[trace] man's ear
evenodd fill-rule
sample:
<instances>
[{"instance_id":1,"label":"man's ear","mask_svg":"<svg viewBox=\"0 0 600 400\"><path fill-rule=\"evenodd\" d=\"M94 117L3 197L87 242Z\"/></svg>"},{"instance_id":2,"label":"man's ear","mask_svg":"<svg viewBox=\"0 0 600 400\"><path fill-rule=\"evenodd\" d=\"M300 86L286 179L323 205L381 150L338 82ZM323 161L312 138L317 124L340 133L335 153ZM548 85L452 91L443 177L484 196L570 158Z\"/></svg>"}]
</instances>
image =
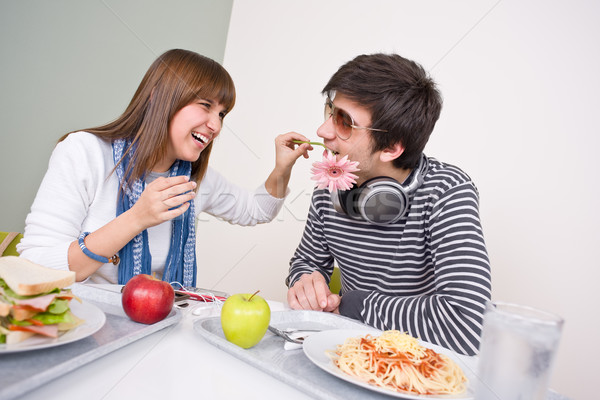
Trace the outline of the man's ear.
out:
<instances>
[{"instance_id":1,"label":"man's ear","mask_svg":"<svg viewBox=\"0 0 600 400\"><path fill-rule=\"evenodd\" d=\"M399 142L388 148L384 150L380 153L380 160L383 162L390 162L396 159L402 155L405 149L401 142Z\"/></svg>"}]
</instances>

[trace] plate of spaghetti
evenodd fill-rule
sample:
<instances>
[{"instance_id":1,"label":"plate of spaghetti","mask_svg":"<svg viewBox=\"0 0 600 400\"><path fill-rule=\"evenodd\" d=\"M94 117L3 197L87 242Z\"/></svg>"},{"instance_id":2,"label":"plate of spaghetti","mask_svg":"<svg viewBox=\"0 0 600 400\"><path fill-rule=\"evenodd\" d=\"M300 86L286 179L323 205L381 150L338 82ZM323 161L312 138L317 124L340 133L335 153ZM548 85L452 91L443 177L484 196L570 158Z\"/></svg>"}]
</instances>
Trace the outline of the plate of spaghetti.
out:
<instances>
[{"instance_id":1,"label":"plate of spaghetti","mask_svg":"<svg viewBox=\"0 0 600 400\"><path fill-rule=\"evenodd\" d=\"M468 384L469 380L457 362L458 354L438 346L421 341L407 334L393 330L383 332L372 329L363 330L330 330L312 334L305 339L303 347L305 355L318 367L339 378L374 391L405 399L460 399L465 400L473 398L473 392Z\"/></svg>"}]
</instances>

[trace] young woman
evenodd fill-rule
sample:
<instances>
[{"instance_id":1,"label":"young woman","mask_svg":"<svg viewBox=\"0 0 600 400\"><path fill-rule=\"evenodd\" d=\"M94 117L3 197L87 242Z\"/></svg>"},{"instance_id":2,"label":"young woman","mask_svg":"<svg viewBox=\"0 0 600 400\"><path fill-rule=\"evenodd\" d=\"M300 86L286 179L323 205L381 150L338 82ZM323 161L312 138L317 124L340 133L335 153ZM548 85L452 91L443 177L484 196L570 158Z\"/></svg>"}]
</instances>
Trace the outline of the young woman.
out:
<instances>
[{"instance_id":1,"label":"young woman","mask_svg":"<svg viewBox=\"0 0 600 400\"><path fill-rule=\"evenodd\" d=\"M220 133L225 115L234 107L235 89L232 79L225 69L215 61L190 51L175 49L162 54L149 68L125 112L115 121L99 127L71 133L62 137L53 152L45 175L26 221L24 236L18 247L20 255L48 267L75 270L78 281L87 280L96 283L125 283L135 274L156 272L165 281L194 286L196 278L195 227L196 216L203 211L235 224L252 225L273 220L282 205L293 165L300 155L308 156L309 144L295 145L292 140L307 141L305 137L294 132L276 137L276 165L264 184L252 193L231 184L208 166L213 141Z\"/></svg>"}]
</instances>

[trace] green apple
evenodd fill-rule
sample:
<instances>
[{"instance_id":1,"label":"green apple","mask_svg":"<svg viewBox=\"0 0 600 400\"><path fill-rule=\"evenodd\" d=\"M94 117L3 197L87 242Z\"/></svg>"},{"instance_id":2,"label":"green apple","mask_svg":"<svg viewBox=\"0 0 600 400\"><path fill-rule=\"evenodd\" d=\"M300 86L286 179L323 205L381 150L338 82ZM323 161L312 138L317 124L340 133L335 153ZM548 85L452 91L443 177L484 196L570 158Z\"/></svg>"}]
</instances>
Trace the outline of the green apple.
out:
<instances>
[{"instance_id":1,"label":"green apple","mask_svg":"<svg viewBox=\"0 0 600 400\"><path fill-rule=\"evenodd\" d=\"M258 344L267 331L270 321L270 308L267 302L261 297L257 295L258 291L253 294L236 294L227 298L222 307L221 314L221 324L225 337L228 341L246 349Z\"/></svg>"}]
</instances>

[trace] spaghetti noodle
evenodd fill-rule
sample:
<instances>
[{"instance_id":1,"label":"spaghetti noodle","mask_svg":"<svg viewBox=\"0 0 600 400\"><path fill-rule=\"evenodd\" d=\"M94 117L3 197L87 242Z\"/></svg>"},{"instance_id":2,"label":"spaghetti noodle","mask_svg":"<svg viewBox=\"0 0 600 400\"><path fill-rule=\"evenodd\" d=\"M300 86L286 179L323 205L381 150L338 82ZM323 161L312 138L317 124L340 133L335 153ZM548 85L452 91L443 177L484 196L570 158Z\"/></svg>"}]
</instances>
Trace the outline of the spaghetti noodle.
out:
<instances>
[{"instance_id":1,"label":"spaghetti noodle","mask_svg":"<svg viewBox=\"0 0 600 400\"><path fill-rule=\"evenodd\" d=\"M337 345L337 351L328 353L337 367L344 372L359 379L378 386L402 392L431 395L446 394L460 394L466 390L466 377L458 365L448 357L420 345L417 339L396 330L388 330L377 337L369 336L347 338L343 345Z\"/></svg>"}]
</instances>

